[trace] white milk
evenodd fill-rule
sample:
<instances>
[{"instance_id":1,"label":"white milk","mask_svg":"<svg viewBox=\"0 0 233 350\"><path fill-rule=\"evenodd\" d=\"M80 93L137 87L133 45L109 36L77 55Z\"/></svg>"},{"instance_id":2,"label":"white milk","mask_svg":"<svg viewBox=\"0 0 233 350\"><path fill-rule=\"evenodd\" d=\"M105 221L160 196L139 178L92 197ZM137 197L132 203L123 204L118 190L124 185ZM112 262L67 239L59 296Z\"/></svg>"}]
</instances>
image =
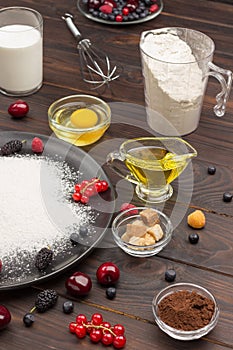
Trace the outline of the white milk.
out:
<instances>
[{"instance_id":1,"label":"white milk","mask_svg":"<svg viewBox=\"0 0 233 350\"><path fill-rule=\"evenodd\" d=\"M145 80L145 96L147 108L148 125L153 129L164 135L184 135L189 133L197 128L199 120L206 80L203 80L203 74L196 61L189 46L182 40L178 37L168 33L154 36L148 36L142 46L143 51L148 55L142 54L143 69L143 73Z\"/></svg>"},{"instance_id":2,"label":"white milk","mask_svg":"<svg viewBox=\"0 0 233 350\"><path fill-rule=\"evenodd\" d=\"M0 89L10 92L24 92L36 90L42 85L42 69L43 65L42 54L42 38L40 32L32 27L27 25L20 25L8 25L0 28L0 65L1 69L0 76Z\"/></svg>"}]
</instances>

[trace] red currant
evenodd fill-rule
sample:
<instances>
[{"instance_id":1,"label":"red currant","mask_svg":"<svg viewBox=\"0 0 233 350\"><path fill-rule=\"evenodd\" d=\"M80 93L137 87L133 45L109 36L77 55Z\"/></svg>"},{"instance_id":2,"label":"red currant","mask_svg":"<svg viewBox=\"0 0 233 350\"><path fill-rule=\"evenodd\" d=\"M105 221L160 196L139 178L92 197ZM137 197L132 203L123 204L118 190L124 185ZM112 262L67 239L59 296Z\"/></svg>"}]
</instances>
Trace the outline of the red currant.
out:
<instances>
[{"instance_id":1,"label":"red currant","mask_svg":"<svg viewBox=\"0 0 233 350\"><path fill-rule=\"evenodd\" d=\"M150 6L149 11L152 13L154 13L158 11L159 7L157 4L154 4Z\"/></svg>"},{"instance_id":2,"label":"red currant","mask_svg":"<svg viewBox=\"0 0 233 350\"><path fill-rule=\"evenodd\" d=\"M125 330L124 326L120 324L116 324L115 326L114 324L113 331L116 335L124 335Z\"/></svg>"},{"instance_id":3,"label":"red currant","mask_svg":"<svg viewBox=\"0 0 233 350\"><path fill-rule=\"evenodd\" d=\"M113 334L112 334L108 332L104 332L101 340L102 344L107 345L105 346L110 345L112 344L114 339Z\"/></svg>"},{"instance_id":4,"label":"red currant","mask_svg":"<svg viewBox=\"0 0 233 350\"><path fill-rule=\"evenodd\" d=\"M91 333L93 329L93 325L91 321L87 321L89 322L86 322L86 330L89 335Z\"/></svg>"},{"instance_id":5,"label":"red currant","mask_svg":"<svg viewBox=\"0 0 233 350\"><path fill-rule=\"evenodd\" d=\"M115 18L116 22L122 22L123 20L123 16L119 14L119 16L118 14Z\"/></svg>"},{"instance_id":6,"label":"red currant","mask_svg":"<svg viewBox=\"0 0 233 350\"><path fill-rule=\"evenodd\" d=\"M106 191L107 190L109 186L107 182L108 181L102 180L101 183L102 187L102 191Z\"/></svg>"},{"instance_id":7,"label":"red currant","mask_svg":"<svg viewBox=\"0 0 233 350\"><path fill-rule=\"evenodd\" d=\"M84 192L84 195L88 197L90 197L96 194L96 192L94 186L89 186L89 188L88 186Z\"/></svg>"},{"instance_id":8,"label":"red currant","mask_svg":"<svg viewBox=\"0 0 233 350\"><path fill-rule=\"evenodd\" d=\"M72 194L72 197L75 202L79 202L80 201L82 197L81 193L76 192Z\"/></svg>"},{"instance_id":9,"label":"red currant","mask_svg":"<svg viewBox=\"0 0 233 350\"><path fill-rule=\"evenodd\" d=\"M81 184L76 184L74 187L75 192L78 192L79 193L81 189Z\"/></svg>"},{"instance_id":10,"label":"red currant","mask_svg":"<svg viewBox=\"0 0 233 350\"><path fill-rule=\"evenodd\" d=\"M108 322L104 322L100 325L102 326L109 329L111 328L111 324ZM105 331L107 331L106 329Z\"/></svg>"},{"instance_id":11,"label":"red currant","mask_svg":"<svg viewBox=\"0 0 233 350\"><path fill-rule=\"evenodd\" d=\"M100 181L98 183L97 181L94 185L94 187L97 193L101 192L102 190L102 185Z\"/></svg>"},{"instance_id":12,"label":"red currant","mask_svg":"<svg viewBox=\"0 0 233 350\"><path fill-rule=\"evenodd\" d=\"M80 201L82 202L80 203L87 204L89 201L89 197L85 196L87 195L82 195Z\"/></svg>"},{"instance_id":13,"label":"red currant","mask_svg":"<svg viewBox=\"0 0 233 350\"><path fill-rule=\"evenodd\" d=\"M83 180L81 183L80 188L81 190L85 188L87 185L88 187L89 181L87 180Z\"/></svg>"},{"instance_id":14,"label":"red currant","mask_svg":"<svg viewBox=\"0 0 233 350\"><path fill-rule=\"evenodd\" d=\"M75 331L77 324L75 322L71 322L69 325L69 329L71 333L75 333Z\"/></svg>"},{"instance_id":15,"label":"red currant","mask_svg":"<svg viewBox=\"0 0 233 350\"><path fill-rule=\"evenodd\" d=\"M81 314L77 315L76 319L76 323L80 325L85 324L87 323L87 319L85 315L84 314Z\"/></svg>"},{"instance_id":16,"label":"red currant","mask_svg":"<svg viewBox=\"0 0 233 350\"><path fill-rule=\"evenodd\" d=\"M99 329L93 329L90 334L90 338L92 342L97 343L102 339L102 335L103 335L102 331Z\"/></svg>"},{"instance_id":17,"label":"red currant","mask_svg":"<svg viewBox=\"0 0 233 350\"><path fill-rule=\"evenodd\" d=\"M93 314L91 319L93 324L98 326L102 324L103 322L103 318L101 314L100 313L97 313Z\"/></svg>"},{"instance_id":18,"label":"red currant","mask_svg":"<svg viewBox=\"0 0 233 350\"><path fill-rule=\"evenodd\" d=\"M138 210L136 206L132 204L128 203L123 203L120 208L120 210L121 212L126 212L123 214L126 216L135 215L139 214L138 213ZM124 211L130 210L128 209L133 209L131 210L128 212L127 212ZM136 209L134 210L133 210L134 207Z\"/></svg>"},{"instance_id":19,"label":"red currant","mask_svg":"<svg viewBox=\"0 0 233 350\"><path fill-rule=\"evenodd\" d=\"M85 326L78 324L80 325L77 325L75 329L75 333L77 336L77 337L81 339L85 337L86 335L86 330Z\"/></svg>"},{"instance_id":20,"label":"red currant","mask_svg":"<svg viewBox=\"0 0 233 350\"><path fill-rule=\"evenodd\" d=\"M126 7L125 6L122 10L123 15L127 16L129 13L129 9Z\"/></svg>"},{"instance_id":21,"label":"red currant","mask_svg":"<svg viewBox=\"0 0 233 350\"><path fill-rule=\"evenodd\" d=\"M124 347L126 343L126 338L122 335L118 335L114 338L113 342L113 346L117 349L120 349Z\"/></svg>"}]
</instances>

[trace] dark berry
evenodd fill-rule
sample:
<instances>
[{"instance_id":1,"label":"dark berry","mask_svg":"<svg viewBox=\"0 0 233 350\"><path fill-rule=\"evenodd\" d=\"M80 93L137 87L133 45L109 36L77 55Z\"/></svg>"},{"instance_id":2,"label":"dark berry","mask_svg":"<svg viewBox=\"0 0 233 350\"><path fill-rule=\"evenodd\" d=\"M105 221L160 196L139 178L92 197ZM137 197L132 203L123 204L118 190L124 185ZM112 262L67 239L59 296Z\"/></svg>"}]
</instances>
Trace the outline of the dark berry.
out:
<instances>
[{"instance_id":1,"label":"dark berry","mask_svg":"<svg viewBox=\"0 0 233 350\"><path fill-rule=\"evenodd\" d=\"M50 308L54 306L57 301L58 297L58 295L56 291L51 289L46 289L38 294L36 299L35 302L35 306L38 312L42 313L46 311Z\"/></svg>"},{"instance_id":2,"label":"dark berry","mask_svg":"<svg viewBox=\"0 0 233 350\"><path fill-rule=\"evenodd\" d=\"M213 175L214 175L216 171L216 167L212 165L208 166L208 174Z\"/></svg>"},{"instance_id":3,"label":"dark berry","mask_svg":"<svg viewBox=\"0 0 233 350\"><path fill-rule=\"evenodd\" d=\"M69 301L65 301L63 304L63 311L65 314L69 314L73 312L74 308L74 306L73 302L68 300Z\"/></svg>"},{"instance_id":4,"label":"dark berry","mask_svg":"<svg viewBox=\"0 0 233 350\"><path fill-rule=\"evenodd\" d=\"M226 202L231 202L233 195L231 193L227 192L226 191L223 195L223 201Z\"/></svg>"},{"instance_id":5,"label":"dark berry","mask_svg":"<svg viewBox=\"0 0 233 350\"><path fill-rule=\"evenodd\" d=\"M108 17L109 20L111 21L115 21L115 15L113 14L109 14Z\"/></svg>"},{"instance_id":6,"label":"dark berry","mask_svg":"<svg viewBox=\"0 0 233 350\"><path fill-rule=\"evenodd\" d=\"M66 280L65 285L68 292L72 295L76 297L79 296L87 295L90 291L92 287L92 283L91 279L87 274L77 271Z\"/></svg>"},{"instance_id":7,"label":"dark berry","mask_svg":"<svg viewBox=\"0 0 233 350\"><path fill-rule=\"evenodd\" d=\"M73 232L70 236L70 240L73 245L77 245L79 243L79 239L80 239L78 234L74 232L74 234Z\"/></svg>"},{"instance_id":8,"label":"dark berry","mask_svg":"<svg viewBox=\"0 0 233 350\"><path fill-rule=\"evenodd\" d=\"M111 300L115 298L116 294L116 288L114 287L110 287L106 289L106 294L107 298Z\"/></svg>"},{"instance_id":9,"label":"dark berry","mask_svg":"<svg viewBox=\"0 0 233 350\"><path fill-rule=\"evenodd\" d=\"M26 327L29 327L33 325L31 324L33 324L35 320L35 316L31 313L26 313L23 318L23 321Z\"/></svg>"},{"instance_id":10,"label":"dark berry","mask_svg":"<svg viewBox=\"0 0 233 350\"><path fill-rule=\"evenodd\" d=\"M20 152L22 148L23 144L23 142L19 140L12 140L8 142L1 148L1 155L6 156L10 155L14 153Z\"/></svg>"},{"instance_id":11,"label":"dark berry","mask_svg":"<svg viewBox=\"0 0 233 350\"><path fill-rule=\"evenodd\" d=\"M189 241L191 244L195 244L198 243L199 239L199 235L196 233L191 233L189 236Z\"/></svg>"},{"instance_id":12,"label":"dark berry","mask_svg":"<svg viewBox=\"0 0 233 350\"><path fill-rule=\"evenodd\" d=\"M25 116L28 112L29 111L29 107L27 103L25 101L21 100L17 100L17 101L11 104L8 109L9 114L15 118L21 118Z\"/></svg>"},{"instance_id":13,"label":"dark berry","mask_svg":"<svg viewBox=\"0 0 233 350\"><path fill-rule=\"evenodd\" d=\"M51 263L51 262L53 258L53 251L50 249L46 247L44 248L43 248L37 253L35 261L35 265L38 269L38 270L42 271L46 269Z\"/></svg>"},{"instance_id":14,"label":"dark berry","mask_svg":"<svg viewBox=\"0 0 233 350\"><path fill-rule=\"evenodd\" d=\"M176 273L175 270L171 269L168 269L165 273L165 280L169 282L173 282L174 281L176 277Z\"/></svg>"},{"instance_id":15,"label":"dark berry","mask_svg":"<svg viewBox=\"0 0 233 350\"><path fill-rule=\"evenodd\" d=\"M88 231L88 228L86 226L82 225L79 227L79 233L82 237L83 236L87 235Z\"/></svg>"}]
</instances>

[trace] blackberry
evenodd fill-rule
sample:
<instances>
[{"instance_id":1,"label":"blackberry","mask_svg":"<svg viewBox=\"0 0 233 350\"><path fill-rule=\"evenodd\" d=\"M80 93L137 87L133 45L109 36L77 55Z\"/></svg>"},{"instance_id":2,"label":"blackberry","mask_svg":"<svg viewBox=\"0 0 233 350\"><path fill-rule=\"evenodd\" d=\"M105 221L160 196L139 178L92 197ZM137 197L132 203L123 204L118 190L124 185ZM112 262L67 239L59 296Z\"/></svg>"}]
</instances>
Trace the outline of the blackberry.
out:
<instances>
[{"instance_id":1,"label":"blackberry","mask_svg":"<svg viewBox=\"0 0 233 350\"><path fill-rule=\"evenodd\" d=\"M1 147L1 155L6 156L10 155L17 152L21 151L23 144L23 142L19 140L12 140L8 142Z\"/></svg>"},{"instance_id":2,"label":"blackberry","mask_svg":"<svg viewBox=\"0 0 233 350\"><path fill-rule=\"evenodd\" d=\"M52 289L46 289L38 294L36 300L35 299L35 304L36 310L40 313L42 313L46 311L50 308L54 306L57 301L58 297L58 295L56 291Z\"/></svg>"},{"instance_id":3,"label":"blackberry","mask_svg":"<svg viewBox=\"0 0 233 350\"><path fill-rule=\"evenodd\" d=\"M43 248L38 252L36 256L35 265L38 269L38 270L42 271L46 269L49 265L51 262L53 258L53 251L50 249L46 247L44 248Z\"/></svg>"}]
</instances>

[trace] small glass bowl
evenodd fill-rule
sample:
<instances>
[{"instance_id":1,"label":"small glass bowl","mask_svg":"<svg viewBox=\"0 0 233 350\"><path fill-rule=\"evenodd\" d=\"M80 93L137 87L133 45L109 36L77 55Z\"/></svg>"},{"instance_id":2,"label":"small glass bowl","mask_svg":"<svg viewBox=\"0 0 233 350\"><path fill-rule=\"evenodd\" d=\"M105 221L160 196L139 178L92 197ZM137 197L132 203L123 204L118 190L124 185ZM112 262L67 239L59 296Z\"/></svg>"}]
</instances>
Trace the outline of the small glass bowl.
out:
<instances>
[{"instance_id":1,"label":"small glass bowl","mask_svg":"<svg viewBox=\"0 0 233 350\"><path fill-rule=\"evenodd\" d=\"M152 305L152 309L156 322L160 329L173 338L186 341L191 340L198 339L209 333L216 325L218 321L219 315L219 308L216 301L215 297L205 288L195 284L189 283L177 283L163 289L153 298ZM186 290L190 292L194 291L195 292L213 301L215 306L214 313L208 325L199 329L190 331L179 330L172 327L163 322L160 318L158 314L158 306L162 299L170 294L182 290Z\"/></svg>"},{"instance_id":2,"label":"small glass bowl","mask_svg":"<svg viewBox=\"0 0 233 350\"><path fill-rule=\"evenodd\" d=\"M159 215L160 223L159 223L164 233L163 238L154 244L145 246L132 244L124 241L121 237L126 231L126 225L132 223L136 219L140 219L140 212L149 208L147 207L137 207L135 208L131 208L122 212L115 218L112 224L112 229L114 240L119 247L128 254L135 257L149 257L158 254L170 241L172 237L173 227L171 222L169 218L165 214L158 210L153 208ZM134 214L135 210L138 210L138 214Z\"/></svg>"},{"instance_id":3,"label":"small glass bowl","mask_svg":"<svg viewBox=\"0 0 233 350\"><path fill-rule=\"evenodd\" d=\"M108 128L111 121L111 111L108 104L99 98L89 95L71 95L57 100L51 104L48 110L48 119L50 128L53 130L57 137L77 146L85 146L93 143L100 139ZM85 109L90 110L96 114L97 120L95 124L90 126L80 127L73 125L70 120L72 113L82 108L85 116Z\"/></svg>"}]
</instances>

